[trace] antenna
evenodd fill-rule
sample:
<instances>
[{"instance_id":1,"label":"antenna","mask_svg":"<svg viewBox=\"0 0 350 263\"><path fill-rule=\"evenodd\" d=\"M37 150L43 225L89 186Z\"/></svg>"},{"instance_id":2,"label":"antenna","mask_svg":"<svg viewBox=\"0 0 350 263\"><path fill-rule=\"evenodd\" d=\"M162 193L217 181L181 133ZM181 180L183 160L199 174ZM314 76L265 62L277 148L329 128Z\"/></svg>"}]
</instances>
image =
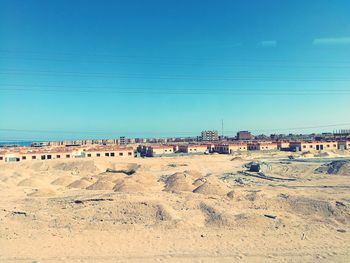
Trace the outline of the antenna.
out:
<instances>
[{"instance_id":1,"label":"antenna","mask_svg":"<svg viewBox=\"0 0 350 263\"><path fill-rule=\"evenodd\" d=\"M224 136L224 121L222 118L222 140Z\"/></svg>"}]
</instances>

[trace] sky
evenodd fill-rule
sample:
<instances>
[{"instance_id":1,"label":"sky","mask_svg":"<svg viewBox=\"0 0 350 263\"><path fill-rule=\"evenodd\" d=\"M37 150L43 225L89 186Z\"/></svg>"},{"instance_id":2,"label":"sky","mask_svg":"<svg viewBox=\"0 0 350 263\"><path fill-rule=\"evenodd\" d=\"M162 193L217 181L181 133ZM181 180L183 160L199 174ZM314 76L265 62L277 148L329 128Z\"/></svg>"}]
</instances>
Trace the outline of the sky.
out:
<instances>
[{"instance_id":1,"label":"sky","mask_svg":"<svg viewBox=\"0 0 350 263\"><path fill-rule=\"evenodd\" d=\"M0 0L0 140L47 140L87 138L132 137L178 137L199 135L200 131L210 129L221 131L223 119L225 135L232 136L239 130L249 130L256 134L263 133L318 132L350 127L350 0L317 1L273 0L179 0L175 1L153 0L108 1L66 0Z\"/></svg>"}]
</instances>

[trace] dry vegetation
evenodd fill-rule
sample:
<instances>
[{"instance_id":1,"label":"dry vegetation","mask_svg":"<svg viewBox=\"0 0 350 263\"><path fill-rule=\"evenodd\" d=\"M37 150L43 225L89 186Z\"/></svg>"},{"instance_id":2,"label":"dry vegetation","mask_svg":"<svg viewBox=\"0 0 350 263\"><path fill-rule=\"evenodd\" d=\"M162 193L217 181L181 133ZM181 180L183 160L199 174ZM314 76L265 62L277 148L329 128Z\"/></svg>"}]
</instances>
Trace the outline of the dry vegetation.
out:
<instances>
[{"instance_id":1,"label":"dry vegetation","mask_svg":"<svg viewBox=\"0 0 350 263\"><path fill-rule=\"evenodd\" d=\"M146 261L189 262L316 262L349 262L350 258L350 176L350 162L297 162L283 153L246 153L234 156L220 155L165 158L111 160L107 158L95 160L42 161L0 165L0 261L47 262L63 261L68 262L85 261L89 262ZM251 162L261 162L262 174L249 172L245 166ZM293 154L297 160L315 156L310 153L302 155ZM337 157L338 153L333 153L332 157Z\"/></svg>"}]
</instances>

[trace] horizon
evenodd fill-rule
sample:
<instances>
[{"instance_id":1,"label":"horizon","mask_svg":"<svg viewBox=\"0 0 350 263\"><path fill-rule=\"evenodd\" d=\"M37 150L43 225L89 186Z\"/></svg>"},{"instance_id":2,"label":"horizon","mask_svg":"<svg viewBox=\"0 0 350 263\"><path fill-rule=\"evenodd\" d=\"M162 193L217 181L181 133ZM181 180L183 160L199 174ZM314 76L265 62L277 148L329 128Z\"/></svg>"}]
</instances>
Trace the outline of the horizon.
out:
<instances>
[{"instance_id":1,"label":"horizon","mask_svg":"<svg viewBox=\"0 0 350 263\"><path fill-rule=\"evenodd\" d=\"M174 137L183 134L195 135L204 130L221 130L221 119L225 122L224 133L242 130L278 132L289 128L291 133L298 130L311 133L330 126L332 130L349 128L350 96L349 80L350 63L350 1L325 1L298 3L294 1L219 1L179 1L172 3L154 0L145 2L140 0L129 3L113 1L103 1L104 5L89 1L45 1L1 0L0 5L0 67L0 129L0 140L59 140L68 136L72 139L93 137L93 134L106 138L112 135L132 137Z\"/></svg>"}]
</instances>

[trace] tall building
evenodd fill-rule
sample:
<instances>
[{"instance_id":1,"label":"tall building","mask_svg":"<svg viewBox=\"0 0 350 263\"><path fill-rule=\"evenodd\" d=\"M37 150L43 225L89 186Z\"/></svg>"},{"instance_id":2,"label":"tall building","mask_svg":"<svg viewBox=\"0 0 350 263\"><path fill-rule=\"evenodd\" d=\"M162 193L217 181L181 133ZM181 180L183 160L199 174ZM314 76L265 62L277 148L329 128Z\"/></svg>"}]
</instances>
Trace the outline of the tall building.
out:
<instances>
[{"instance_id":1,"label":"tall building","mask_svg":"<svg viewBox=\"0 0 350 263\"><path fill-rule=\"evenodd\" d=\"M127 141L125 136L121 136L119 139L119 144L121 145L125 145Z\"/></svg>"},{"instance_id":2,"label":"tall building","mask_svg":"<svg viewBox=\"0 0 350 263\"><path fill-rule=\"evenodd\" d=\"M252 134L248 131L241 131L237 132L237 139L240 140L251 140L252 138Z\"/></svg>"},{"instance_id":3,"label":"tall building","mask_svg":"<svg viewBox=\"0 0 350 263\"><path fill-rule=\"evenodd\" d=\"M217 141L219 140L218 131L202 131L201 134L201 140L204 141Z\"/></svg>"}]
</instances>

